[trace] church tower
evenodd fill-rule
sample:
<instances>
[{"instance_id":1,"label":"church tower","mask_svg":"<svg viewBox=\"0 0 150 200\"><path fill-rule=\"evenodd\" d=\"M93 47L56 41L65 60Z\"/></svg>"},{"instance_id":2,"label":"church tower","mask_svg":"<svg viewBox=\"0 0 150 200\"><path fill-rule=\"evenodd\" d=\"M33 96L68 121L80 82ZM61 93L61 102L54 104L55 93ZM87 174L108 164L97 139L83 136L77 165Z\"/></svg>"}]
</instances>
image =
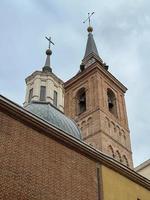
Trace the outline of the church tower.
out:
<instances>
[{"instance_id":1,"label":"church tower","mask_svg":"<svg viewBox=\"0 0 150 200\"><path fill-rule=\"evenodd\" d=\"M80 128L81 128L83 140L90 145L112 157L128 167L133 168L132 154L131 150L130 137L124 96L127 89L124 85L113 76L108 70L108 66L104 63L100 57L92 33L93 29L90 25L87 30L88 32L88 38L84 57L80 66L80 70L74 77L69 80L64 84L65 88L65 103L64 108L65 114L75 120Z\"/></svg>"},{"instance_id":2,"label":"church tower","mask_svg":"<svg viewBox=\"0 0 150 200\"><path fill-rule=\"evenodd\" d=\"M52 53L51 49L50 48L50 44L53 43L50 38L45 37L48 39L49 43L49 47L46 51L46 61L44 66L42 69L42 71L36 71L26 78L26 95L24 105L25 109L31 102L37 102L50 103L52 104L61 111L63 112L64 110L64 92L63 81L56 76L52 71L52 70L50 62L50 57Z\"/></svg>"}]
</instances>

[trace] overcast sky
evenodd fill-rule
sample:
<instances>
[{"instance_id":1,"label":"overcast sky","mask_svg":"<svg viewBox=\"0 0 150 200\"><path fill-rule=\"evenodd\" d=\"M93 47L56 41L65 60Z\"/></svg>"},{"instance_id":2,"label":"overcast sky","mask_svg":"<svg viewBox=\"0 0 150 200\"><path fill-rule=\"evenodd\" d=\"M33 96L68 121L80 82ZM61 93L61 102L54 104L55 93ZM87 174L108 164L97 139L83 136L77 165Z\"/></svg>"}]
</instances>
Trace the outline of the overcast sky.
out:
<instances>
[{"instance_id":1,"label":"overcast sky","mask_svg":"<svg viewBox=\"0 0 150 200\"><path fill-rule=\"evenodd\" d=\"M87 38L87 24L83 24L83 20L87 17L87 13L95 11L92 20L92 25L94 29L94 38L101 58L110 66L109 71L127 87L126 100L129 123L131 133L131 137L133 156L135 166L150 158L150 0L107 0L103 1L97 0L23 0L0 0L0 93L21 105L24 101L25 91L25 83L24 79L34 71L39 70L43 67L45 60L45 51L48 46L45 36L51 36L55 45L52 49L53 53L51 60L53 72L65 81L77 73L80 64L84 54Z\"/></svg>"}]
</instances>

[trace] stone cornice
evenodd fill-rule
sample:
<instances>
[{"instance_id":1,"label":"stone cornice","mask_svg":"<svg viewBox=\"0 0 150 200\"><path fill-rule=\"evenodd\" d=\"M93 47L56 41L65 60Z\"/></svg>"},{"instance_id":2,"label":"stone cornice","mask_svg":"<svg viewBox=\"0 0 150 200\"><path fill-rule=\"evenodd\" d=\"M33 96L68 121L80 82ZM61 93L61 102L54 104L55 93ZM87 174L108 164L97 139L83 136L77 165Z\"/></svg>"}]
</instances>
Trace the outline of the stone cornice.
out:
<instances>
[{"instance_id":1,"label":"stone cornice","mask_svg":"<svg viewBox=\"0 0 150 200\"><path fill-rule=\"evenodd\" d=\"M40 133L52 138L62 143L67 146L67 147L72 148L82 154L92 159L96 162L104 165L109 168L110 168L131 180L146 188L150 191L150 181L134 171L114 160L112 158L101 152L81 141L71 136L57 128L51 125L47 122L36 116L24 109L20 106L13 102L0 95L0 110L11 116L11 117L16 119L29 126L39 131Z\"/></svg>"},{"instance_id":2,"label":"stone cornice","mask_svg":"<svg viewBox=\"0 0 150 200\"><path fill-rule=\"evenodd\" d=\"M109 79L117 85L123 92L124 93L126 92L127 88L117 79L107 70L98 62L94 62L96 63L90 64L92 65L88 67L82 72L77 73L75 76L64 83L65 89L67 89L67 87L71 85L77 81L82 77L82 78L89 75L90 72L95 70L96 69Z\"/></svg>"},{"instance_id":3,"label":"stone cornice","mask_svg":"<svg viewBox=\"0 0 150 200\"><path fill-rule=\"evenodd\" d=\"M48 72L48 73L41 71L36 71L34 72L29 76L25 79L26 83L32 79L37 75L44 76L50 76L54 78L54 80L58 81L58 82L62 84L65 83L52 72Z\"/></svg>"}]
</instances>

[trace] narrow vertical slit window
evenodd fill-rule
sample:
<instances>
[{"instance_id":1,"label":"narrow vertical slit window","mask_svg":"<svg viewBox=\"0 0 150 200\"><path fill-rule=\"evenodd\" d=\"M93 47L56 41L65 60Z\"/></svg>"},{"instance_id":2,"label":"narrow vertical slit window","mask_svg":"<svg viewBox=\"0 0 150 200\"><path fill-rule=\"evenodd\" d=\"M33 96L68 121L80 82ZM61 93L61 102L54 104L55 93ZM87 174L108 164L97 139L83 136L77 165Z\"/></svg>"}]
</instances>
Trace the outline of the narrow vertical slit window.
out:
<instances>
[{"instance_id":1,"label":"narrow vertical slit window","mask_svg":"<svg viewBox=\"0 0 150 200\"><path fill-rule=\"evenodd\" d=\"M28 103L30 103L32 99L33 95L33 88L29 90L29 92Z\"/></svg>"},{"instance_id":2,"label":"narrow vertical slit window","mask_svg":"<svg viewBox=\"0 0 150 200\"><path fill-rule=\"evenodd\" d=\"M56 108L57 106L57 102L58 98L57 100L58 96L58 95L56 91L54 91L53 102L53 104Z\"/></svg>"},{"instance_id":3,"label":"narrow vertical slit window","mask_svg":"<svg viewBox=\"0 0 150 200\"><path fill-rule=\"evenodd\" d=\"M46 101L46 87L45 86L41 86L40 91L40 101Z\"/></svg>"}]
</instances>

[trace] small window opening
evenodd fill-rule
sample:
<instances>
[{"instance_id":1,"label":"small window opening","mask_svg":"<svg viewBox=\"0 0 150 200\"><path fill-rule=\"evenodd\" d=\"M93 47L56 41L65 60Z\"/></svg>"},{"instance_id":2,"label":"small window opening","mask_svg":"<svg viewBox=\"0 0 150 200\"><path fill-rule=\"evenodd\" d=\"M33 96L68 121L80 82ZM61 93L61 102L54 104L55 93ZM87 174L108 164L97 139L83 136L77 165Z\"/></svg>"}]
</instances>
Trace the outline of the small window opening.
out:
<instances>
[{"instance_id":1,"label":"small window opening","mask_svg":"<svg viewBox=\"0 0 150 200\"><path fill-rule=\"evenodd\" d=\"M113 115L117 117L117 111L116 98L114 92L112 90L108 89L107 91L108 103L108 108L109 110Z\"/></svg>"},{"instance_id":2,"label":"small window opening","mask_svg":"<svg viewBox=\"0 0 150 200\"><path fill-rule=\"evenodd\" d=\"M85 110L86 112L86 95L85 88L81 88L83 89L79 90L77 97L77 105L78 103L77 108L78 106L77 110L78 108L78 114L80 114L84 112Z\"/></svg>"},{"instance_id":3,"label":"small window opening","mask_svg":"<svg viewBox=\"0 0 150 200\"><path fill-rule=\"evenodd\" d=\"M40 101L46 101L46 87L45 86L41 86L40 91Z\"/></svg>"},{"instance_id":4,"label":"small window opening","mask_svg":"<svg viewBox=\"0 0 150 200\"><path fill-rule=\"evenodd\" d=\"M33 95L33 88L29 90L29 94L28 103L30 103L32 99Z\"/></svg>"},{"instance_id":5,"label":"small window opening","mask_svg":"<svg viewBox=\"0 0 150 200\"><path fill-rule=\"evenodd\" d=\"M53 104L56 108L57 106L57 101L58 95L56 91L54 91L53 98Z\"/></svg>"}]
</instances>

